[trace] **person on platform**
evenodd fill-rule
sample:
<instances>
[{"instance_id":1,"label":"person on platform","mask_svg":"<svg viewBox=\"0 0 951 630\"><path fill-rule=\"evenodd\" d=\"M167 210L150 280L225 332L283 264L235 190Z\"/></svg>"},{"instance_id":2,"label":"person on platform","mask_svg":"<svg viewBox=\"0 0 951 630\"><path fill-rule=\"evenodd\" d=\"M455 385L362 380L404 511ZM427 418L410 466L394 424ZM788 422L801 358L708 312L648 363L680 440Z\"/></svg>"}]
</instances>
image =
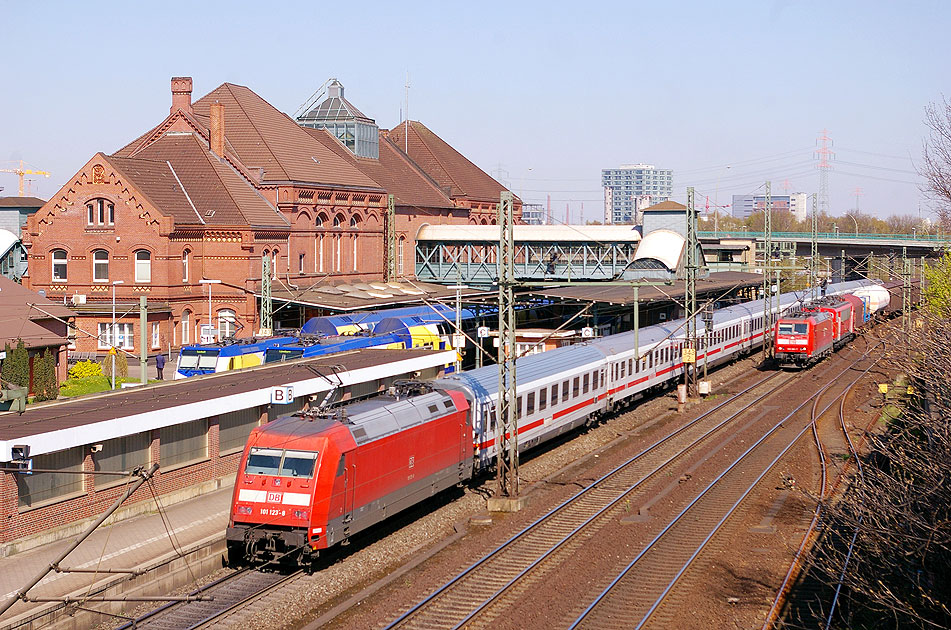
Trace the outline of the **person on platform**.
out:
<instances>
[{"instance_id":1,"label":"person on platform","mask_svg":"<svg viewBox=\"0 0 951 630\"><path fill-rule=\"evenodd\" d=\"M157 380L163 380L163 371L165 366L166 360L164 354L160 353L156 357Z\"/></svg>"}]
</instances>

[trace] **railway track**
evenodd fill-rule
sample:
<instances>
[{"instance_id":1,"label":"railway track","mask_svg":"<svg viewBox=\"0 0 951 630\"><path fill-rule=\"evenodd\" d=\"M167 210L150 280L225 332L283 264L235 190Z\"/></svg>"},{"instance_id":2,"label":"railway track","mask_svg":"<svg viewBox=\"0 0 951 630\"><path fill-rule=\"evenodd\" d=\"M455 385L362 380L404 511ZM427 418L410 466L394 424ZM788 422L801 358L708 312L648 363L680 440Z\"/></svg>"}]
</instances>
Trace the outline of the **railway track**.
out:
<instances>
[{"instance_id":1,"label":"railway track","mask_svg":"<svg viewBox=\"0 0 951 630\"><path fill-rule=\"evenodd\" d=\"M877 360L870 360L867 352L841 373L840 378L860 363L869 362L869 366L843 388L834 380L804 401L767 431L716 477L674 518L660 531L575 619L569 628L622 628L669 627L676 622L675 614L683 609L685 591L675 588L694 567L697 559L748 496L753 493L769 472L810 430L815 420L845 396L851 386L874 365ZM833 391L831 402L819 411L821 396ZM811 401L812 407L808 415L800 413Z\"/></svg>"},{"instance_id":2,"label":"railway track","mask_svg":"<svg viewBox=\"0 0 951 630\"><path fill-rule=\"evenodd\" d=\"M665 437L594 482L529 526L389 624L386 628L475 628L489 625L506 603L510 603L559 565L561 561L630 504L626 501L636 490L675 461L694 451L725 428L735 426L746 411L784 386L798 381L801 375L791 376L787 373L773 373ZM748 395L765 384L772 384L774 378L781 382L764 392ZM731 411L730 405L740 408Z\"/></svg>"},{"instance_id":3,"label":"railway track","mask_svg":"<svg viewBox=\"0 0 951 630\"><path fill-rule=\"evenodd\" d=\"M246 568L231 573L188 594L205 598L199 601L173 602L149 612L120 628L145 628L159 630L187 630L210 627L227 615L246 606L266 594L302 574L301 570L288 574L268 573Z\"/></svg>"}]
</instances>

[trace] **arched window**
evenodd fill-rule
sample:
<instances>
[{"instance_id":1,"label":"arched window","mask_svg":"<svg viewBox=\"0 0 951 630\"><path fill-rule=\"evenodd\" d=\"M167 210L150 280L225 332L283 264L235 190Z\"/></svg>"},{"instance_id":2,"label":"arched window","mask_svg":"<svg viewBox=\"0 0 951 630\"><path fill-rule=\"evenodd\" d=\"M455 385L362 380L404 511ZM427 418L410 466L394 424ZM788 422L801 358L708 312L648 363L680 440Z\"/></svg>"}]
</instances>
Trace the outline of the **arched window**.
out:
<instances>
[{"instance_id":1,"label":"arched window","mask_svg":"<svg viewBox=\"0 0 951 630\"><path fill-rule=\"evenodd\" d=\"M334 217L333 222L333 227L340 227L342 223L340 214Z\"/></svg>"},{"instance_id":2,"label":"arched window","mask_svg":"<svg viewBox=\"0 0 951 630\"><path fill-rule=\"evenodd\" d=\"M236 332L236 320L235 311L228 309L222 309L218 315L218 325L219 339L223 339L233 337Z\"/></svg>"},{"instance_id":3,"label":"arched window","mask_svg":"<svg viewBox=\"0 0 951 630\"><path fill-rule=\"evenodd\" d=\"M352 266L354 271L358 271L358 264L357 241L358 234L354 231L351 235L351 244L353 265ZM355 230L358 226L358 222L356 217L351 217L350 222L350 227Z\"/></svg>"},{"instance_id":4,"label":"arched window","mask_svg":"<svg viewBox=\"0 0 951 630\"><path fill-rule=\"evenodd\" d=\"M181 322L181 339L183 345L190 343L190 323L191 313L189 310L185 310L182 315Z\"/></svg>"},{"instance_id":5,"label":"arched window","mask_svg":"<svg viewBox=\"0 0 951 630\"><path fill-rule=\"evenodd\" d=\"M190 250L185 249L182 254L182 279L183 283L187 283L189 280L189 262Z\"/></svg>"},{"instance_id":6,"label":"arched window","mask_svg":"<svg viewBox=\"0 0 951 630\"><path fill-rule=\"evenodd\" d=\"M101 282L109 282L109 255L107 251L103 250L96 250L93 252L94 268L94 281Z\"/></svg>"},{"instance_id":7,"label":"arched window","mask_svg":"<svg viewBox=\"0 0 951 630\"><path fill-rule=\"evenodd\" d=\"M398 267L397 272L399 276L405 275L404 266L404 247L405 237L401 235L398 242L398 255L397 259L398 263Z\"/></svg>"},{"instance_id":8,"label":"arched window","mask_svg":"<svg viewBox=\"0 0 951 630\"><path fill-rule=\"evenodd\" d=\"M317 215L316 219L315 220L315 227L318 228L322 228L324 225L325 219L323 215Z\"/></svg>"},{"instance_id":9,"label":"arched window","mask_svg":"<svg viewBox=\"0 0 951 630\"><path fill-rule=\"evenodd\" d=\"M135 282L140 283L147 283L151 282L151 255L149 251L145 250L137 250L135 253Z\"/></svg>"},{"instance_id":10,"label":"arched window","mask_svg":"<svg viewBox=\"0 0 951 630\"><path fill-rule=\"evenodd\" d=\"M59 281L67 281L67 251L60 249L52 250L51 256L52 260L52 279Z\"/></svg>"},{"instance_id":11,"label":"arched window","mask_svg":"<svg viewBox=\"0 0 951 630\"><path fill-rule=\"evenodd\" d=\"M94 199L86 203L87 215L87 225L91 226L95 225L102 226L113 226L115 221L115 212L113 203L104 199Z\"/></svg>"}]
</instances>

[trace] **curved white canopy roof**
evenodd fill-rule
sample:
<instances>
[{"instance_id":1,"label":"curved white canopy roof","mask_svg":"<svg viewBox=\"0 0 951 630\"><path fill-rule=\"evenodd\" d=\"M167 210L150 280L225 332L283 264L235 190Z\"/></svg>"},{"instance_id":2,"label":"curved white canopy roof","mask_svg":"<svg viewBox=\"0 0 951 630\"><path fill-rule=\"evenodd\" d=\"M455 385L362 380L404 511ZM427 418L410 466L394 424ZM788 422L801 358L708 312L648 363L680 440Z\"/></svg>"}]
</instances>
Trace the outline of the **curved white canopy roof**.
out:
<instances>
[{"instance_id":1,"label":"curved white canopy roof","mask_svg":"<svg viewBox=\"0 0 951 630\"><path fill-rule=\"evenodd\" d=\"M641 241L635 253L634 260L649 259L657 260L664 264L668 270L672 271L676 270L685 247L686 240L681 234L668 230L661 229L649 232Z\"/></svg>"}]
</instances>

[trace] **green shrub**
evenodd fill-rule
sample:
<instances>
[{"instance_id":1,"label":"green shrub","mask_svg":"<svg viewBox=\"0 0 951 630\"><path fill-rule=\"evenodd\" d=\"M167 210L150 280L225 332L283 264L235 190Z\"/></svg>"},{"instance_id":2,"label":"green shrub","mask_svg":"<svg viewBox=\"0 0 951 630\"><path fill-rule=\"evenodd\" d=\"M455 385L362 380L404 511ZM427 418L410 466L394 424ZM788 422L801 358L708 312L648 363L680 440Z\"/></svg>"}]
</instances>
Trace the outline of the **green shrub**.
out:
<instances>
[{"instance_id":1,"label":"green shrub","mask_svg":"<svg viewBox=\"0 0 951 630\"><path fill-rule=\"evenodd\" d=\"M22 339L18 339L16 347L11 350L7 344L6 349L6 358L3 362L2 370L0 377L3 381L22 387L29 387L29 356Z\"/></svg>"},{"instance_id":2,"label":"green shrub","mask_svg":"<svg viewBox=\"0 0 951 630\"><path fill-rule=\"evenodd\" d=\"M54 355L48 350L44 350L43 354L34 357L34 386L35 400L38 402L57 399L59 393L59 388L57 382L55 359Z\"/></svg>"},{"instance_id":3,"label":"green shrub","mask_svg":"<svg viewBox=\"0 0 951 630\"><path fill-rule=\"evenodd\" d=\"M91 360L77 362L68 372L68 377L78 379L94 376L99 376L103 375L103 370L99 363Z\"/></svg>"}]
</instances>

